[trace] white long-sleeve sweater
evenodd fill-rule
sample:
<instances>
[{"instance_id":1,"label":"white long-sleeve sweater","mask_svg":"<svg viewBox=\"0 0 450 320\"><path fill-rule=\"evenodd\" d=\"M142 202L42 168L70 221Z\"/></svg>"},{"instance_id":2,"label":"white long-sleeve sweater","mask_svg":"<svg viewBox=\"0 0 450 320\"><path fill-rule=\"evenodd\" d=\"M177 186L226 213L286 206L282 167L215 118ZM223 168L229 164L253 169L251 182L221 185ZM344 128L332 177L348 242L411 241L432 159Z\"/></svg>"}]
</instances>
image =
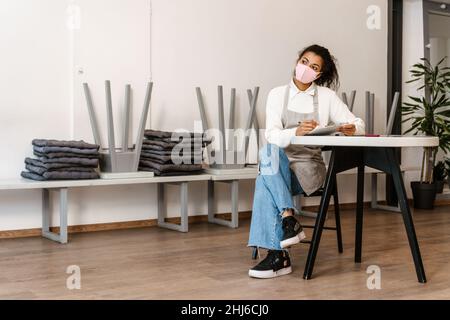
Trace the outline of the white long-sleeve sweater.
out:
<instances>
[{"instance_id":1,"label":"white long-sleeve sweater","mask_svg":"<svg viewBox=\"0 0 450 320\"><path fill-rule=\"evenodd\" d=\"M325 127L331 123L340 124L354 124L356 127L355 135L363 135L365 132L365 125L363 120L354 116L350 111L347 106L338 96L336 92L326 87L312 85L305 91L300 91L292 80L290 86L288 109L294 111L307 113L313 111L313 97L315 88L318 87L319 113L319 127ZM283 129L282 119L283 103L286 86L281 86L271 90L268 96L266 107L266 129L265 136L268 142L276 145L282 148L289 146L292 138L296 135L296 128L287 129Z\"/></svg>"}]
</instances>

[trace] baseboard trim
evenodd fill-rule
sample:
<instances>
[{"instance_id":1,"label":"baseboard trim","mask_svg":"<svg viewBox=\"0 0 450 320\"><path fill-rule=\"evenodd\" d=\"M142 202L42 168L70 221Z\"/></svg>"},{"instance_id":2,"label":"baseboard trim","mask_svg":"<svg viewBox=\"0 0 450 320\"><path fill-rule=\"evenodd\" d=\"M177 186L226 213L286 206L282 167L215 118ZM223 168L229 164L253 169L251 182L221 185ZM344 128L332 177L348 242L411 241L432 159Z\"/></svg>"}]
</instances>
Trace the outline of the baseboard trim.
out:
<instances>
[{"instance_id":1,"label":"baseboard trim","mask_svg":"<svg viewBox=\"0 0 450 320\"><path fill-rule=\"evenodd\" d=\"M142 228L153 227L157 226L157 219L152 219L146 220L120 222L106 223L68 226L68 232L73 234L76 233L82 233L107 231ZM0 239L7 239L24 238L41 236L41 228L35 228L33 229L14 230L4 231L0 231ZM207 215L201 215L197 216L189 216L189 224L201 223L209 221ZM352 210L356 208L356 203L347 203L339 205L341 210ZM239 219L251 219L251 211L239 212ZM439 200L434 204L437 206L446 206L450 205L450 200ZM217 214L216 217L229 220L231 219L231 213L227 213L223 214ZM302 209L310 211L317 211L319 206L306 206ZM176 218L169 218L165 221L172 223L180 223L180 218L174 217ZM59 227L50 228L52 232L59 232ZM363 204L365 208L370 208L370 201ZM334 206L330 204L330 211L334 210ZM409 202L412 206L412 201ZM384 202L380 202L382 205Z\"/></svg>"},{"instance_id":2,"label":"baseboard trim","mask_svg":"<svg viewBox=\"0 0 450 320\"><path fill-rule=\"evenodd\" d=\"M94 232L119 230L130 229L153 227L157 226L157 219L152 219L148 220L144 220L120 222L106 223L68 226L68 232L72 234ZM0 239L8 239L34 237L41 236L42 228L35 228L33 229L12 230L0 231ZM197 216L189 216L189 224L199 223L208 221L207 215L201 215ZM251 216L251 211L246 212L239 212L239 219L249 219ZM230 220L231 218L231 213L227 213L225 214L217 214L216 217L218 218ZM181 222L179 217L165 219L167 222L179 224ZM59 226L50 228L52 232L59 233Z\"/></svg>"}]
</instances>

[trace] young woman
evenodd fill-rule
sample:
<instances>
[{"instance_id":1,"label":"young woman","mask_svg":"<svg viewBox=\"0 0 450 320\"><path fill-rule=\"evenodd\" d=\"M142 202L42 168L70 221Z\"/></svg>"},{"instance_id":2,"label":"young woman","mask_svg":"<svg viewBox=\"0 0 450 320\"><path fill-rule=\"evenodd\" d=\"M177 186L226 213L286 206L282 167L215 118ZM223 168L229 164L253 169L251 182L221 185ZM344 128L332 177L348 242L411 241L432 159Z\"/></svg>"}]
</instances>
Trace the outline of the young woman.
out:
<instances>
[{"instance_id":1,"label":"young woman","mask_svg":"<svg viewBox=\"0 0 450 320\"><path fill-rule=\"evenodd\" d=\"M271 278L292 273L291 264L287 248L298 243L305 238L302 227L294 215L298 213L294 206L292 196L301 193L311 194L318 190L324 182L326 171L320 148L306 147L289 144L292 137L305 135L318 126L324 127L331 123L339 126L338 131L347 136L364 134L365 130L364 122L353 115L335 92L339 84L339 77L334 58L326 48L316 45L312 45L301 52L298 58L294 77L288 85L275 88L269 93L266 110L266 138L269 144L260 150L259 174L256 181L252 218L248 246L268 249L267 257L249 271L249 276L257 278Z\"/></svg>"}]
</instances>

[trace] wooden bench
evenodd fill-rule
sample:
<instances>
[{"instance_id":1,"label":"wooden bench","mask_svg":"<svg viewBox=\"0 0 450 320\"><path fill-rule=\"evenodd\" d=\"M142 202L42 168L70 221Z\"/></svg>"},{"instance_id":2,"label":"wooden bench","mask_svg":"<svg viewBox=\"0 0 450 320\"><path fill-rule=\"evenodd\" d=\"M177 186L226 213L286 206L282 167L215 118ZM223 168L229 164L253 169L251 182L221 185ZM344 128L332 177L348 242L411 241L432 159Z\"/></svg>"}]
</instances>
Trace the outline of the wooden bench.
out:
<instances>
[{"instance_id":1,"label":"wooden bench","mask_svg":"<svg viewBox=\"0 0 450 320\"><path fill-rule=\"evenodd\" d=\"M42 190L42 237L65 244L68 240L68 211L69 189L85 187L110 186L145 184L157 184L157 206L158 226L181 232L188 232L188 182L208 181L208 222L238 229L239 211L239 181L244 180L256 180L258 173L257 167L241 169L212 174L208 173L197 175L169 177L136 178L124 179L106 179L38 182L24 179L0 180L0 190L28 190L37 189ZM223 183L231 185L231 221L216 218L215 211L215 183ZM165 184L180 186L180 224L166 223ZM59 235L50 231L50 197L52 191L57 191L59 195L59 207L60 229ZM366 172L372 175L372 208L396 211L397 207L382 206L378 204L376 178L380 171L368 168ZM404 167L401 172L419 170L415 167ZM356 174L356 170L350 170L340 174ZM300 201L296 201L297 205L301 211ZM309 212L304 214L309 216Z\"/></svg>"},{"instance_id":2,"label":"wooden bench","mask_svg":"<svg viewBox=\"0 0 450 320\"><path fill-rule=\"evenodd\" d=\"M212 176L204 173L199 175L168 177L134 178L126 179L103 179L87 180L55 181L48 181L42 182L23 179L7 180L0 180L0 190L28 190L37 189L42 190L42 236L51 240L65 244L68 240L68 210L69 190L73 188L107 186L131 185L142 184L157 184L158 192L157 198L158 202L157 206L158 210L158 226L182 232L188 232L188 183L198 181L210 181ZM165 184L172 184L180 186L180 199L181 221L180 225L165 222L166 212L164 204L164 188ZM59 192L59 207L60 229L59 235L50 231L50 198L52 190Z\"/></svg>"}]
</instances>

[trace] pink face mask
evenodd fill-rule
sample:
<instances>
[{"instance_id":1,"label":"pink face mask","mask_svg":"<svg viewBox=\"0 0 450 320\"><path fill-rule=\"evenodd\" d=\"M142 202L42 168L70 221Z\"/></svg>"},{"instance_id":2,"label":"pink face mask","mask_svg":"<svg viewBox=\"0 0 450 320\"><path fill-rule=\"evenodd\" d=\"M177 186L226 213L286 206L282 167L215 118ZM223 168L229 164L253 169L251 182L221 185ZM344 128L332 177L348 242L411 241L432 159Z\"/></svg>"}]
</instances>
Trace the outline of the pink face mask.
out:
<instances>
[{"instance_id":1,"label":"pink face mask","mask_svg":"<svg viewBox=\"0 0 450 320\"><path fill-rule=\"evenodd\" d=\"M296 71L295 73L296 79L302 83L307 84L312 83L317 77L319 73L318 73L308 66L305 65L301 63L299 63L296 67Z\"/></svg>"}]
</instances>

